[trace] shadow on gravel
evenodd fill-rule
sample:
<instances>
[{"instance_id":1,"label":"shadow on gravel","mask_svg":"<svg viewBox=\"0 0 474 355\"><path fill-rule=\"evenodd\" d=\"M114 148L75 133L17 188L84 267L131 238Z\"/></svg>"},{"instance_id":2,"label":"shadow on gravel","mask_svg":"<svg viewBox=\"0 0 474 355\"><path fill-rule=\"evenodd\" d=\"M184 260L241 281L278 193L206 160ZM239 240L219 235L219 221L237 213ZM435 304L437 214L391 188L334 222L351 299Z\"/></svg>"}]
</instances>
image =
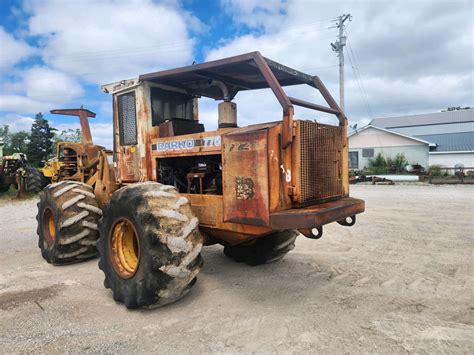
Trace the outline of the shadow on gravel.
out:
<instances>
[{"instance_id":1,"label":"shadow on gravel","mask_svg":"<svg viewBox=\"0 0 474 355\"><path fill-rule=\"evenodd\" d=\"M20 306L24 304L31 303L35 303L41 308L42 308L37 302L56 297L64 286L60 284L56 284L47 287L34 289L25 291L26 290L22 290L14 292L7 292L0 295L0 310L11 310Z\"/></svg>"}]
</instances>

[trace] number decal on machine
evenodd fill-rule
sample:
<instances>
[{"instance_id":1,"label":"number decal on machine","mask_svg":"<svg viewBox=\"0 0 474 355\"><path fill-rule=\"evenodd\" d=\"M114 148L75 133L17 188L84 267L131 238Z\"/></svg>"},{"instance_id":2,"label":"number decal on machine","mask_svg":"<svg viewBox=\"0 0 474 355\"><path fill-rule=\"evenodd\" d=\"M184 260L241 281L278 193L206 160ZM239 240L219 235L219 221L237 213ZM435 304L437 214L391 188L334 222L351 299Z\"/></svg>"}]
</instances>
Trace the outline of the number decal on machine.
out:
<instances>
[{"instance_id":1,"label":"number decal on machine","mask_svg":"<svg viewBox=\"0 0 474 355\"><path fill-rule=\"evenodd\" d=\"M187 150L192 149L196 147L221 147L221 136L212 136L210 137L206 137L194 139L190 139L171 141L157 143L152 145L152 150L159 152L181 150Z\"/></svg>"}]
</instances>

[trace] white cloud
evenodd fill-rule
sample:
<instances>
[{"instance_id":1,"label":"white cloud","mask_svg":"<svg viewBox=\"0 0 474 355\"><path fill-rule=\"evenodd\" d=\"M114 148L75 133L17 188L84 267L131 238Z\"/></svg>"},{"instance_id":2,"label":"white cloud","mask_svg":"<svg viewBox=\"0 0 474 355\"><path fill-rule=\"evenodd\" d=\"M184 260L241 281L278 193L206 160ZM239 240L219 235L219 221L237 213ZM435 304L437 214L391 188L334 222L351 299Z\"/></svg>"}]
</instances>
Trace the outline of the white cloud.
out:
<instances>
[{"instance_id":1,"label":"white cloud","mask_svg":"<svg viewBox=\"0 0 474 355\"><path fill-rule=\"evenodd\" d=\"M32 124L34 120L32 117L19 115L15 114L8 114L3 117L0 117L0 125L8 125L11 132L26 131L30 131L31 127Z\"/></svg>"},{"instance_id":2,"label":"white cloud","mask_svg":"<svg viewBox=\"0 0 474 355\"><path fill-rule=\"evenodd\" d=\"M248 34L220 40L207 54L207 60L216 59L257 50L265 56L310 74L320 76L337 101L339 95L337 58L330 48L330 43L336 40L337 30L327 28L334 24L331 20L344 13L352 13L353 20L348 27L349 46L345 47L346 71L346 113L352 121L366 120L372 116L383 116L423 111L436 111L449 106L467 105L472 107L473 93L473 41L474 25L472 21L473 4L468 1L353 1L339 2L318 0L310 2L293 0L276 2L250 0L240 1L222 0L222 4L231 8L231 14L236 24L244 24L255 30ZM267 121L271 118L261 112L268 112L273 104L273 115L280 114L278 104L264 100L263 95L257 92L247 98L245 93L239 93L236 98L240 115L244 121ZM362 79L359 83L353 72L353 53L356 61L354 67L359 69ZM285 88L289 91L296 90L299 96L304 94L300 89ZM314 101L317 97L313 93L304 93Z\"/></svg>"},{"instance_id":3,"label":"white cloud","mask_svg":"<svg viewBox=\"0 0 474 355\"><path fill-rule=\"evenodd\" d=\"M275 29L279 22L284 19L284 14L289 4L285 1L265 0L221 0L221 4L224 11L233 18L234 22L247 25L251 27L262 27L266 29Z\"/></svg>"},{"instance_id":4,"label":"white cloud","mask_svg":"<svg viewBox=\"0 0 474 355\"><path fill-rule=\"evenodd\" d=\"M30 98L42 101L48 101L54 103L61 103L68 102L83 95L83 90L80 84L75 79L68 75L58 71L43 67L34 67L27 70L22 74L26 91L26 95Z\"/></svg>"},{"instance_id":5,"label":"white cloud","mask_svg":"<svg viewBox=\"0 0 474 355\"><path fill-rule=\"evenodd\" d=\"M6 32L3 27L0 26L0 53L1 51L0 60L0 73L6 71L10 69L17 63L24 59L29 57L35 53L35 49L22 40L18 40L14 38L11 34Z\"/></svg>"},{"instance_id":6,"label":"white cloud","mask_svg":"<svg viewBox=\"0 0 474 355\"><path fill-rule=\"evenodd\" d=\"M70 1L66 3L62 0L46 0L41 2L29 1L28 8L32 15L29 20L30 35L42 37L42 59L52 67L81 77L90 82L102 84L131 77L158 69L192 63L193 58L192 52L194 41L190 36L190 31L203 29L198 20L187 12L183 12L179 5L169 1L158 3L151 0L138 0L124 1L102 0Z\"/></svg>"},{"instance_id":7,"label":"white cloud","mask_svg":"<svg viewBox=\"0 0 474 355\"><path fill-rule=\"evenodd\" d=\"M56 106L72 102L83 95L84 91L78 81L72 77L59 71L44 67L31 67L33 68L18 72L16 81L6 81L1 85L0 104L0 112L8 112L18 114L28 114L40 112L46 112L52 109Z\"/></svg>"},{"instance_id":8,"label":"white cloud","mask_svg":"<svg viewBox=\"0 0 474 355\"><path fill-rule=\"evenodd\" d=\"M0 95L0 112L9 112L21 114L28 113L43 112L49 110L51 107L51 103L39 101L25 96L19 95Z\"/></svg>"}]
</instances>

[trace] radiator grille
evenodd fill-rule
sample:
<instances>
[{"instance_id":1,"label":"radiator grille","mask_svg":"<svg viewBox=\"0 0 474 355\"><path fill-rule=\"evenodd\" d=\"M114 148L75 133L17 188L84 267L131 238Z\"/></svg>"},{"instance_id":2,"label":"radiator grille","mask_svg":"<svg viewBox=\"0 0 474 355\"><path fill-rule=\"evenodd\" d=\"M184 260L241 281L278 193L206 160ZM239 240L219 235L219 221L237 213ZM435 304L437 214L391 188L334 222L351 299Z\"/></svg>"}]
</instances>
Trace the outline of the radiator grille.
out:
<instances>
[{"instance_id":1,"label":"radiator grille","mask_svg":"<svg viewBox=\"0 0 474 355\"><path fill-rule=\"evenodd\" d=\"M320 124L308 121L299 121L300 147L301 156L300 167L300 190L298 196L298 202L303 203L336 197L342 195L342 160L343 128L341 127Z\"/></svg>"},{"instance_id":2,"label":"radiator grille","mask_svg":"<svg viewBox=\"0 0 474 355\"><path fill-rule=\"evenodd\" d=\"M135 97L135 92L131 92L118 96L118 112L120 135L120 141L121 145L133 145L137 144L137 129L136 120Z\"/></svg>"}]
</instances>

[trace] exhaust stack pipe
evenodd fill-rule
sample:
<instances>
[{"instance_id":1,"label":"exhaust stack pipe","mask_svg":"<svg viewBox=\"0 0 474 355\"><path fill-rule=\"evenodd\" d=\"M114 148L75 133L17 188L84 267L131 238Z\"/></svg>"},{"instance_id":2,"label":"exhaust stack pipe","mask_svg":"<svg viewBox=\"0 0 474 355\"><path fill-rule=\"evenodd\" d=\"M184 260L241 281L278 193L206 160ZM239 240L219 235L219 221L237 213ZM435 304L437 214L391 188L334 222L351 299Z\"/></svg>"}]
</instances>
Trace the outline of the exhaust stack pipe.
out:
<instances>
[{"instance_id":1,"label":"exhaust stack pipe","mask_svg":"<svg viewBox=\"0 0 474 355\"><path fill-rule=\"evenodd\" d=\"M222 128L237 127L237 118L236 103L229 101L223 101L218 106L218 128Z\"/></svg>"}]
</instances>

